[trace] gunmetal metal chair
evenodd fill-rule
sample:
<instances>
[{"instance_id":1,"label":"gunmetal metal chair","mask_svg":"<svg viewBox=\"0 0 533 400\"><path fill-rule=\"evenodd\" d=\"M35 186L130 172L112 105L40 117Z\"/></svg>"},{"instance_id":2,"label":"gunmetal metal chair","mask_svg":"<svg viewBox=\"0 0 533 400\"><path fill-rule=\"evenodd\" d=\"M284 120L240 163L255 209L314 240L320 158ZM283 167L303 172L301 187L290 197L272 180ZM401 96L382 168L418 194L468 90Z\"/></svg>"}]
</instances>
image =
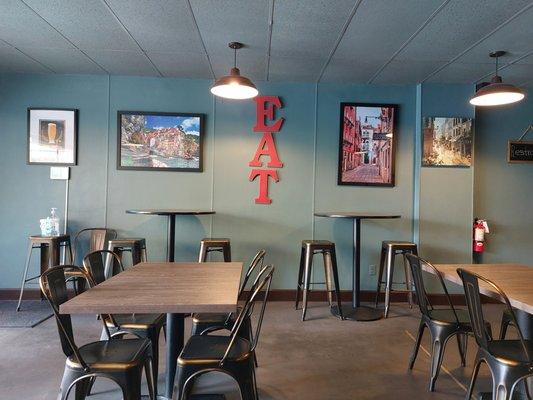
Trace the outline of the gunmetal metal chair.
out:
<instances>
[{"instance_id":1,"label":"gunmetal metal chair","mask_svg":"<svg viewBox=\"0 0 533 400\"><path fill-rule=\"evenodd\" d=\"M302 321L305 321L308 302L308 295L311 290L311 285L320 284L325 284L330 308L333 306L333 292L335 293L336 301L339 312L339 318L343 321L342 307L340 295L340 286L339 282L336 256L335 243L324 240L303 240L301 244L301 253L295 303L295 309L298 309L300 298L300 293L303 292L302 301ZM314 255L321 253L323 257L325 282L311 282L312 271Z\"/></svg>"},{"instance_id":2,"label":"gunmetal metal chair","mask_svg":"<svg viewBox=\"0 0 533 400\"><path fill-rule=\"evenodd\" d=\"M56 320L62 349L67 358L59 393L58 400L66 400L70 390L75 384L76 399L84 399L88 393L91 377L99 375L104 375L115 381L121 388L124 400L141 400L141 381L143 369L145 370L151 400L155 400L155 388L152 371L152 350L150 341L146 339L120 339L127 332L117 332L110 336L109 340L93 342L79 347L75 344L71 316L67 314L59 314L59 307L68 300L65 270L76 270L88 283L92 283L90 277L79 267L72 265L53 266L42 274L39 281L42 292L50 304Z\"/></svg>"},{"instance_id":3,"label":"gunmetal metal chair","mask_svg":"<svg viewBox=\"0 0 533 400\"><path fill-rule=\"evenodd\" d=\"M72 262L74 264L78 264L78 254L82 254L80 261L87 254L99 250L106 249L108 241L117 238L117 233L115 230L106 228L86 228L77 232L74 238L73 247L74 248ZM64 271L68 281L73 281L75 292L78 293L85 291L85 281L82 276L76 275L76 271ZM82 251L82 247L87 248L86 252Z\"/></svg>"},{"instance_id":4,"label":"gunmetal metal chair","mask_svg":"<svg viewBox=\"0 0 533 400\"><path fill-rule=\"evenodd\" d=\"M112 334L120 331L127 332L139 337L149 339L152 345L153 374L154 382L157 382L159 354L159 339L161 330L165 323L165 314L118 314L114 315L104 315L103 317L106 328ZM114 271L113 275L123 271L123 267L120 259L118 255L108 250L100 250L89 253L83 258L83 264L84 272L92 278L90 287L97 285L105 281L106 277L105 268L106 264L113 266L118 264L118 270ZM103 337L105 337L105 331Z\"/></svg>"},{"instance_id":5,"label":"gunmetal metal chair","mask_svg":"<svg viewBox=\"0 0 533 400\"><path fill-rule=\"evenodd\" d=\"M217 326L205 331L203 335L193 335L184 347L178 359L178 398L187 397L192 386L185 391L185 384L190 377L199 371L217 369L228 372L236 379L244 400L258 400L257 387L255 374L254 357L255 351L258 341L274 270L273 266L265 266L259 274L257 284L253 288L244 306L241 310L228 336L210 335L208 334L221 329ZM262 304L257 320L257 325L252 341L240 337L238 333L246 318L250 319L255 305L260 299Z\"/></svg>"},{"instance_id":6,"label":"gunmetal metal chair","mask_svg":"<svg viewBox=\"0 0 533 400\"><path fill-rule=\"evenodd\" d=\"M433 392L435 387L442 363L445 349L448 341L451 337L456 336L461 360L461 365L464 367L466 363L467 335L472 334L472 329L468 312L467 310L455 308L452 302L440 272L433 265L413 254L406 254L411 270L412 276L415 286L417 299L420 311L422 315L414 348L409 363L409 371L413 368L418 352L423 334L426 327L430 330L432 341L429 391ZM426 268L430 268L437 277L444 294L448 302L449 308L434 308L429 301L425 287L422 271L422 264ZM488 328L490 331L490 324Z\"/></svg>"},{"instance_id":7,"label":"gunmetal metal chair","mask_svg":"<svg viewBox=\"0 0 533 400\"><path fill-rule=\"evenodd\" d=\"M223 258L224 262L231 262L231 248L230 239L224 238L203 238L200 243L200 247L198 259L198 262L206 262L208 254L212 252L220 252L223 254Z\"/></svg>"},{"instance_id":8,"label":"gunmetal metal chair","mask_svg":"<svg viewBox=\"0 0 533 400\"><path fill-rule=\"evenodd\" d=\"M192 326L191 335L200 335L204 330L213 326L219 326L230 327L235 321L234 314L214 313L197 313L192 315ZM241 298L252 275L257 268L262 269L264 260L266 254L266 250L260 250L253 258L247 270L243 281L239 290L239 298ZM248 339L248 336L244 337Z\"/></svg>"},{"instance_id":9,"label":"gunmetal metal chair","mask_svg":"<svg viewBox=\"0 0 533 400\"><path fill-rule=\"evenodd\" d=\"M463 283L468 310L471 318L474 335L478 348L476 359L466 399L470 400L480 367L483 362L487 364L491 373L493 382L492 395L492 400L510 400L517 385L521 380L525 383L527 397L530 398L525 378L533 374L533 341L525 340L517 321L516 316L505 293L493 282L481 276L459 268L457 271ZM499 295L506 307L506 311L511 318L512 324L516 327L519 340L493 340L491 331L486 329L486 323L484 317L479 287L479 280L489 286Z\"/></svg>"}]
</instances>

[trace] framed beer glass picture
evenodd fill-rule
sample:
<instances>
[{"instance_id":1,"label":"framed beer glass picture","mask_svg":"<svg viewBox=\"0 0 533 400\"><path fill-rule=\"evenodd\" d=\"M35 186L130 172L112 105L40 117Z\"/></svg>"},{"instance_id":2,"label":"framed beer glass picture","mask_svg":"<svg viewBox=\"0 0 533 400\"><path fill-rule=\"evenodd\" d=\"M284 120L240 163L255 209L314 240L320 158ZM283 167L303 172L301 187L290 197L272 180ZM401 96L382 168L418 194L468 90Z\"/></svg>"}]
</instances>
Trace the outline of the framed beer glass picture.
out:
<instances>
[{"instance_id":1,"label":"framed beer glass picture","mask_svg":"<svg viewBox=\"0 0 533 400\"><path fill-rule=\"evenodd\" d=\"M27 115L28 134L27 155L27 164L33 164L63 166L72 166L77 164L77 138L78 110L74 109L32 108L28 108Z\"/></svg>"}]
</instances>

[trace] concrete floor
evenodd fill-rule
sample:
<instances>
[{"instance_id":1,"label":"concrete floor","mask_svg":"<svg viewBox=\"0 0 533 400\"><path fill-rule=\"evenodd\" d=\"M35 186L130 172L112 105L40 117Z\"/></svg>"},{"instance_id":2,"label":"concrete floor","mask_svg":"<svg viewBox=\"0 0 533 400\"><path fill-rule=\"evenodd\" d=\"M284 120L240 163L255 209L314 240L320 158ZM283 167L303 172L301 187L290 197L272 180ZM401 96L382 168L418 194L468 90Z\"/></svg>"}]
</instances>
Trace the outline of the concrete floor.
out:
<instances>
[{"instance_id":1,"label":"concrete floor","mask_svg":"<svg viewBox=\"0 0 533 400\"><path fill-rule=\"evenodd\" d=\"M308 312L309 321L301 323L300 312L293 310L292 303L272 302L268 306L258 349L259 367L257 371L260 396L262 400L295 399L317 400L334 399L464 399L476 346L470 338L467 368L461 368L456 343L451 341L447 349L443 368L434 393L427 392L429 368L429 356L424 350L420 351L414 370L408 373L407 366L419 320L417 309L411 310L403 304L393 305L389 319L365 323L339 320L331 316L326 305L314 302ZM32 329L0 329L0 399L44 400L56 398L65 360L61 351L54 319L50 319ZM99 339L100 326L93 316L75 316L74 323L77 343L81 344ZM201 380L198 386L198 392L225 392L228 399L236 399L234 385L221 377L211 376ZM100 381L95 386L93 400L122 398L119 392L110 382ZM492 321L494 332L498 331L501 308L496 305L489 305L486 313ZM482 366L477 388L484 390L491 389L487 368ZM427 335L422 343L425 350L429 349ZM159 387L163 388L163 377L161 373ZM159 371L165 370L163 360Z\"/></svg>"}]
</instances>

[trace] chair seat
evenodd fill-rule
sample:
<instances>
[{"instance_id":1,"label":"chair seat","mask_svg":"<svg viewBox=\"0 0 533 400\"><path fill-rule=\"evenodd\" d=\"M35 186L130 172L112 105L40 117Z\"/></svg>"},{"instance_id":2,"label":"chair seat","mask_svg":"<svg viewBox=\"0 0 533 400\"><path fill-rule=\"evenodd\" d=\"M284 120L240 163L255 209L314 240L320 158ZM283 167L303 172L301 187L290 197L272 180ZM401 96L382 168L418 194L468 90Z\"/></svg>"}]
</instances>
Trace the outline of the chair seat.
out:
<instances>
[{"instance_id":1,"label":"chair seat","mask_svg":"<svg viewBox=\"0 0 533 400\"><path fill-rule=\"evenodd\" d=\"M468 310L460 309L456 309L455 311L457 315L457 320L454 313L452 309L434 309L429 311L429 314L432 320L439 322L450 323L456 323L458 318L460 324L470 325L470 320Z\"/></svg>"},{"instance_id":2,"label":"chair seat","mask_svg":"<svg viewBox=\"0 0 533 400\"><path fill-rule=\"evenodd\" d=\"M209 324L220 325L220 326L224 324L228 318L228 313L196 313L192 315L193 322L197 324Z\"/></svg>"},{"instance_id":3,"label":"chair seat","mask_svg":"<svg viewBox=\"0 0 533 400\"><path fill-rule=\"evenodd\" d=\"M217 363L222 359L231 339L231 336L201 335L193 335L189 340L184 347L178 359L179 365L196 364L212 364ZM249 341L237 336L227 359L235 361L241 361L251 356L251 345Z\"/></svg>"},{"instance_id":4,"label":"chair seat","mask_svg":"<svg viewBox=\"0 0 533 400\"><path fill-rule=\"evenodd\" d=\"M152 326L163 324L165 320L165 314L113 314L114 319L118 323L121 328L126 329L146 329ZM110 327L114 326L111 320L106 320L106 324Z\"/></svg>"},{"instance_id":5,"label":"chair seat","mask_svg":"<svg viewBox=\"0 0 533 400\"><path fill-rule=\"evenodd\" d=\"M147 339L114 339L110 340L93 342L85 345L79 348L80 355L88 365L93 369L126 369L144 363L147 351L151 351L151 342ZM75 355L70 355L67 360L67 365L72 368L82 369L82 365L77 362Z\"/></svg>"},{"instance_id":6,"label":"chair seat","mask_svg":"<svg viewBox=\"0 0 533 400\"><path fill-rule=\"evenodd\" d=\"M496 357L500 362L508 364L514 364L518 363L528 365L529 363L522 347L520 340L494 340L489 342L488 347L489 353ZM530 359L533 359L533 341L529 340L525 340L525 342Z\"/></svg>"}]
</instances>

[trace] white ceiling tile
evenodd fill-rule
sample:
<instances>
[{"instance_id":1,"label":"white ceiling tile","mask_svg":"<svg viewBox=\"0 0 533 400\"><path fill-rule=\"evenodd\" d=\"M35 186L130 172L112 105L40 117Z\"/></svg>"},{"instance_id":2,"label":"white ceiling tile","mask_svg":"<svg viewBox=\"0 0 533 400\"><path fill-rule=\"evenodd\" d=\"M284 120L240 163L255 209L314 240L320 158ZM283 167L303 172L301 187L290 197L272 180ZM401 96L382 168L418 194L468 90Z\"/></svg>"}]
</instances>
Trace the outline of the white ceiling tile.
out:
<instances>
[{"instance_id":1,"label":"white ceiling tile","mask_svg":"<svg viewBox=\"0 0 533 400\"><path fill-rule=\"evenodd\" d=\"M41 47L37 48L21 48L24 52L42 63L48 66L57 73L62 74L102 74L106 72L100 68L78 50L76 49L70 49L44 48Z\"/></svg>"},{"instance_id":2,"label":"white ceiling tile","mask_svg":"<svg viewBox=\"0 0 533 400\"><path fill-rule=\"evenodd\" d=\"M121 21L144 50L162 52L192 52L203 53L200 38L189 9L185 1L167 0L150 1L142 0L106 0Z\"/></svg>"},{"instance_id":3,"label":"white ceiling tile","mask_svg":"<svg viewBox=\"0 0 533 400\"><path fill-rule=\"evenodd\" d=\"M136 51L95 50L86 50L86 54L100 65L111 74L116 75L142 75L149 76L158 75L157 69L151 64L149 60L140 50Z\"/></svg>"},{"instance_id":4,"label":"white ceiling tile","mask_svg":"<svg viewBox=\"0 0 533 400\"><path fill-rule=\"evenodd\" d=\"M162 74L166 77L173 77L207 79L213 78L205 56L197 53L181 53L183 54L173 53L148 52L148 55Z\"/></svg>"},{"instance_id":5,"label":"white ceiling tile","mask_svg":"<svg viewBox=\"0 0 533 400\"><path fill-rule=\"evenodd\" d=\"M0 41L0 72L13 73L48 73L53 72L49 69L28 57L16 49Z\"/></svg>"},{"instance_id":6,"label":"white ceiling tile","mask_svg":"<svg viewBox=\"0 0 533 400\"><path fill-rule=\"evenodd\" d=\"M138 47L108 9L103 1L89 0L25 0L35 11L76 45L80 48L85 49L128 50L137 50Z\"/></svg>"},{"instance_id":7,"label":"white ceiling tile","mask_svg":"<svg viewBox=\"0 0 533 400\"><path fill-rule=\"evenodd\" d=\"M20 0L1 0L0 11L0 39L4 40L14 46L19 47L35 47L39 46L61 48L72 48L73 46L67 41L55 30Z\"/></svg>"}]
</instances>

